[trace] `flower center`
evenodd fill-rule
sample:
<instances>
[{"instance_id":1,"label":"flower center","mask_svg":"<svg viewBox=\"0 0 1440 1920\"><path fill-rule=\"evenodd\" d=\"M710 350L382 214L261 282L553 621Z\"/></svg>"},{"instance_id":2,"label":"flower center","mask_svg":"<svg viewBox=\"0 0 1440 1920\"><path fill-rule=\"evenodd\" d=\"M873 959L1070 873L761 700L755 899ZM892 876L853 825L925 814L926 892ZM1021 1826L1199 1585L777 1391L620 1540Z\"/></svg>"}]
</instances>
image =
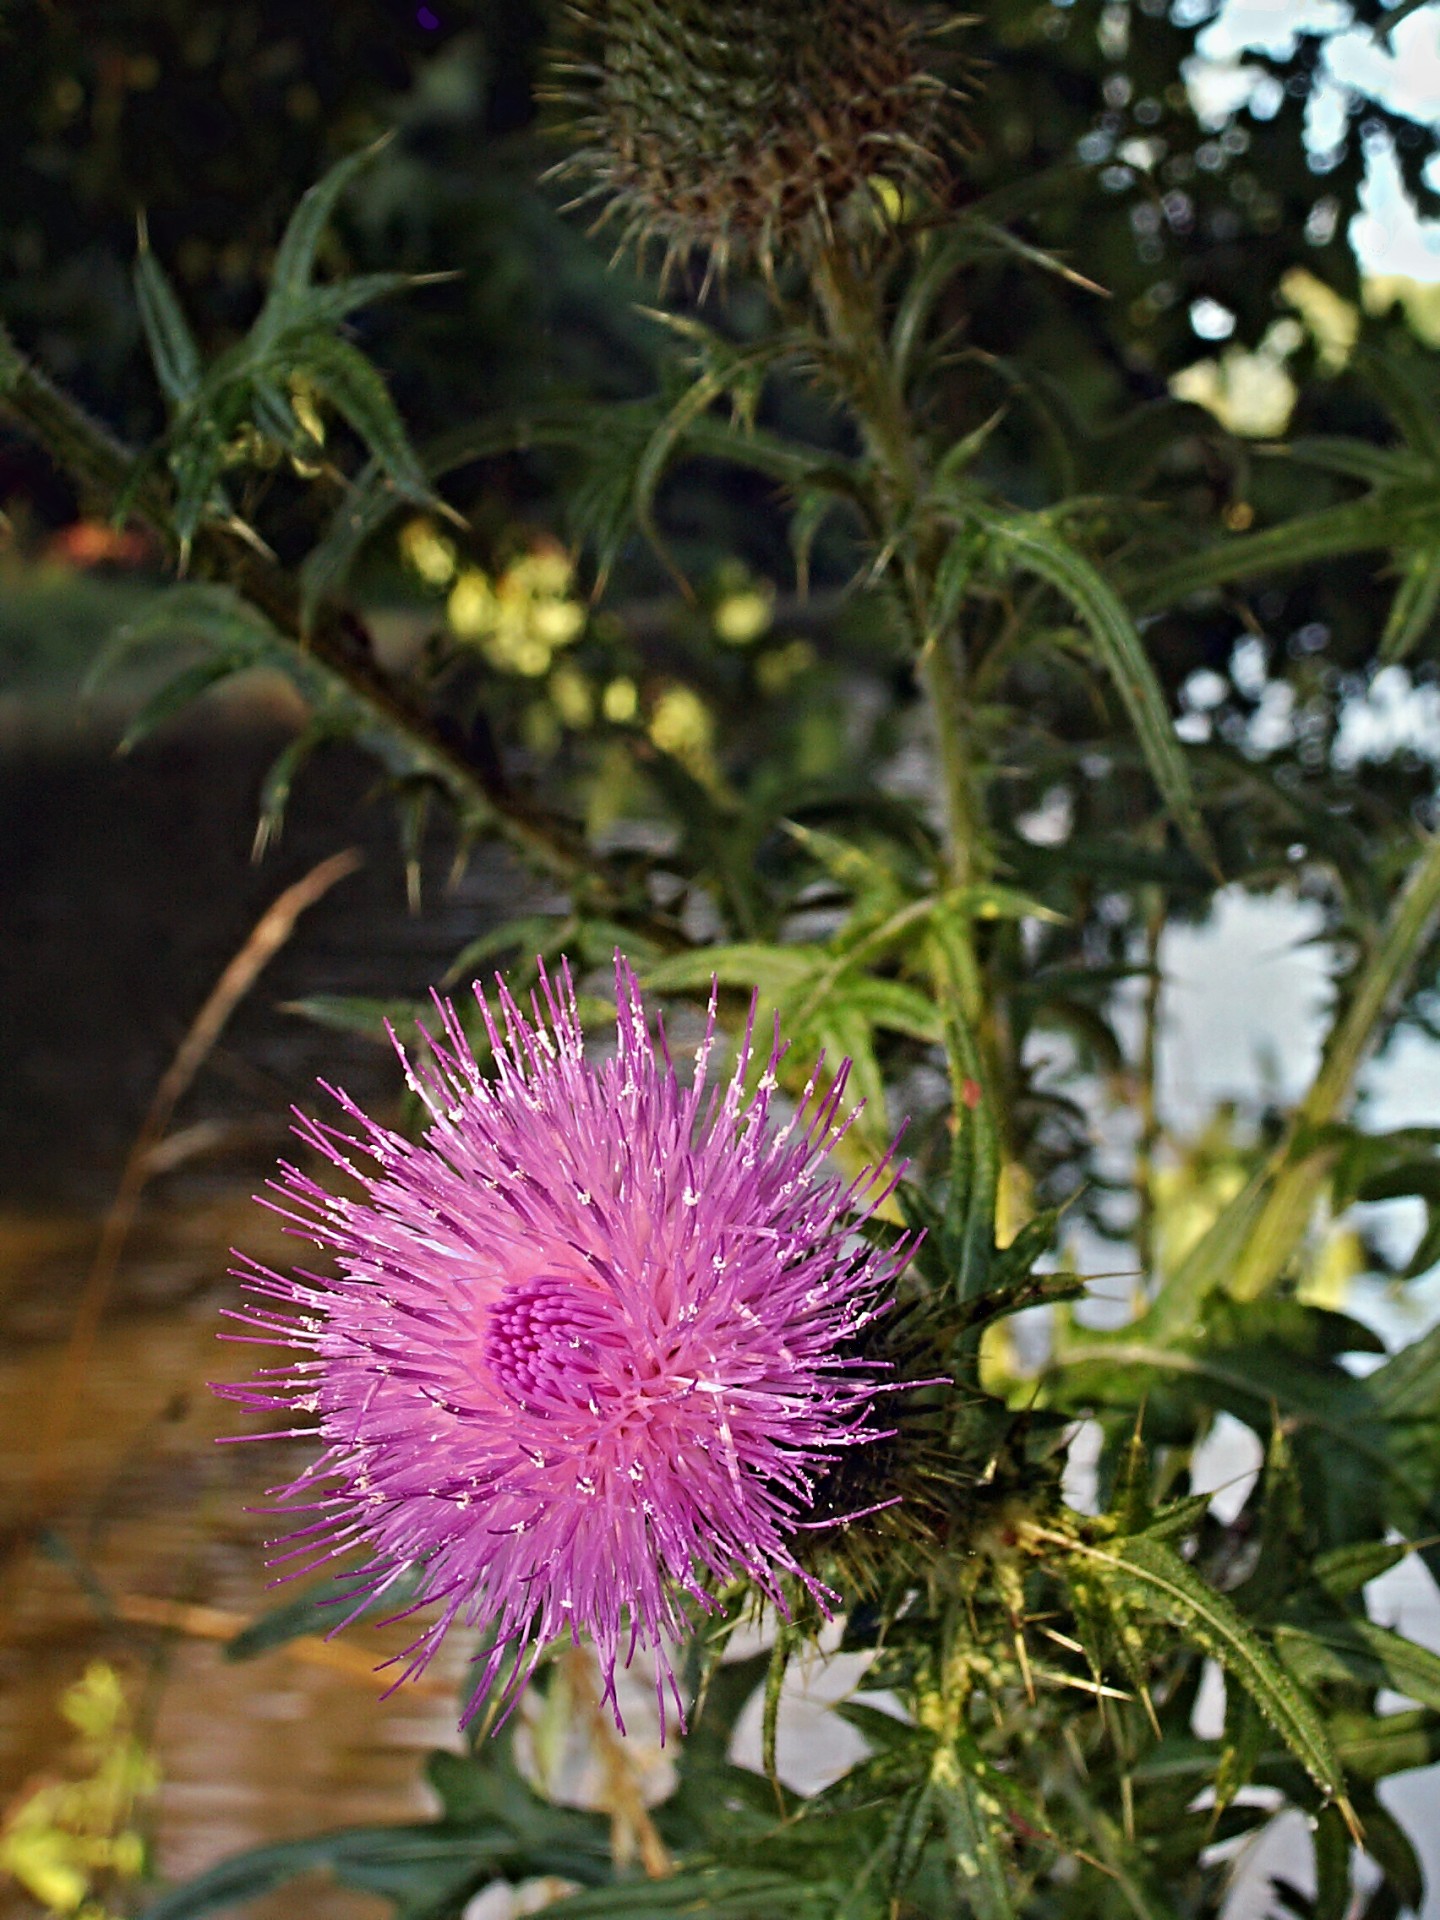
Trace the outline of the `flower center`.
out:
<instances>
[{"instance_id":1,"label":"flower center","mask_svg":"<svg viewBox=\"0 0 1440 1920\"><path fill-rule=\"evenodd\" d=\"M552 1274L542 1274L508 1288L490 1309L483 1357L497 1383L517 1402L535 1413L568 1412L583 1409L596 1412L635 1378L633 1351L624 1323L607 1297L594 1287Z\"/></svg>"}]
</instances>

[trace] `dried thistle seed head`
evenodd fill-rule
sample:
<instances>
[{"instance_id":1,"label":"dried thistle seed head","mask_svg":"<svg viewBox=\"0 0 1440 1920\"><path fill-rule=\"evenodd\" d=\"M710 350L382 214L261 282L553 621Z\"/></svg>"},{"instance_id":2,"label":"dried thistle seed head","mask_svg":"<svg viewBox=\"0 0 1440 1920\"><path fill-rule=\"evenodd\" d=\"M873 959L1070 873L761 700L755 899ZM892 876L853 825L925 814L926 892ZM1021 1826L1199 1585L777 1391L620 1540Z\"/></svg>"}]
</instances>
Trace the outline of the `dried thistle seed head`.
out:
<instances>
[{"instance_id":1,"label":"dried thistle seed head","mask_svg":"<svg viewBox=\"0 0 1440 1920\"><path fill-rule=\"evenodd\" d=\"M576 55L563 65L560 97L570 108L578 151L559 171L590 176L595 184L581 199L606 198L601 224L615 218L622 226L619 251L655 240L664 246L666 272L698 251L708 255L711 273L735 264L758 264L767 274L779 256L814 257L857 212L871 232L907 204L942 193L949 170L952 91L933 69L936 18L900 0L601 0L591 11L576 11Z\"/></svg>"}]
</instances>

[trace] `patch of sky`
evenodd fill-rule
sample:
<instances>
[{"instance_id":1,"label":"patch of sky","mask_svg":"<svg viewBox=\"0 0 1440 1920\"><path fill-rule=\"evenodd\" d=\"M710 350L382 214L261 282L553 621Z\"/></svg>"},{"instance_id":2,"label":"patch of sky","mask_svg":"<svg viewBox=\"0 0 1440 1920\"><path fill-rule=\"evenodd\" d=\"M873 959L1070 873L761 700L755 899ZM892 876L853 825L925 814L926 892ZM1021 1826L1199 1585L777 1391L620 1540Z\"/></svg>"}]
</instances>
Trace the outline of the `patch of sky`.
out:
<instances>
[{"instance_id":1,"label":"patch of sky","mask_svg":"<svg viewBox=\"0 0 1440 1920\"><path fill-rule=\"evenodd\" d=\"M1257 52L1281 61L1292 56L1302 35L1319 34L1325 42L1319 80L1307 107L1306 139L1316 173L1326 172L1343 146L1353 114L1371 99L1427 128L1440 126L1440 11L1428 5L1400 20L1389 35L1356 24L1351 7L1342 0L1226 0L1216 9L1205 0L1175 0L1173 15L1183 25L1210 18L1196 41L1196 57L1186 65L1186 80L1202 122L1218 129L1242 108L1264 119L1280 105L1275 79L1242 57ZM1366 273L1440 282L1440 222L1423 220L1404 189L1390 136L1378 129L1365 136L1367 175L1360 211L1349 237ZM1440 188L1440 163L1432 161L1426 178Z\"/></svg>"}]
</instances>

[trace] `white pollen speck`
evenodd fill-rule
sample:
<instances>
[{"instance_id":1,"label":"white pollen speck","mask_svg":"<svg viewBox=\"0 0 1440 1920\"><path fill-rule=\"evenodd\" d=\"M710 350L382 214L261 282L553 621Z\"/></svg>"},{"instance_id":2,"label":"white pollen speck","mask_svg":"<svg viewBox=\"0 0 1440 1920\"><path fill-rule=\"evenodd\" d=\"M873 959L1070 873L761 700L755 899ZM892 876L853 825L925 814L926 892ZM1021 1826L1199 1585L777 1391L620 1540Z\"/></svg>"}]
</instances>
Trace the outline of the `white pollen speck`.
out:
<instances>
[{"instance_id":1,"label":"white pollen speck","mask_svg":"<svg viewBox=\"0 0 1440 1920\"><path fill-rule=\"evenodd\" d=\"M592 1195L588 1190L580 1189L577 1194L577 1198L580 1205L588 1207L592 1204Z\"/></svg>"},{"instance_id":2,"label":"white pollen speck","mask_svg":"<svg viewBox=\"0 0 1440 1920\"><path fill-rule=\"evenodd\" d=\"M689 1207L696 1207L700 1201L700 1194L694 1189L687 1186L682 1196L684 1204Z\"/></svg>"},{"instance_id":3,"label":"white pollen speck","mask_svg":"<svg viewBox=\"0 0 1440 1920\"><path fill-rule=\"evenodd\" d=\"M758 1086L758 1092L769 1095L778 1089L778 1080L772 1072L766 1070L759 1079Z\"/></svg>"}]
</instances>

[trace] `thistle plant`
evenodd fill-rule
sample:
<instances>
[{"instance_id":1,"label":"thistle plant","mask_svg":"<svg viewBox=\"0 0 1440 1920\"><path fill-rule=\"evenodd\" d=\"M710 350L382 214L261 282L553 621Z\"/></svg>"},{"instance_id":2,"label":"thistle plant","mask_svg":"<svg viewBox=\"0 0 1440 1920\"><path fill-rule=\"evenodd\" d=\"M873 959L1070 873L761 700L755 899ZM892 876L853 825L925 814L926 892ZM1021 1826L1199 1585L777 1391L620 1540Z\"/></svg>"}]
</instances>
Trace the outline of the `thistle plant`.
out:
<instances>
[{"instance_id":1,"label":"thistle plant","mask_svg":"<svg viewBox=\"0 0 1440 1920\"><path fill-rule=\"evenodd\" d=\"M844 0L783 10L746 0L714 7L665 9L622 1L589 13L578 9L575 54L561 66L576 151L561 171L590 177L580 203L600 201L599 225L617 224L620 249L662 243L661 283L695 254L704 257L707 276L749 264L772 276L779 260L810 261L890 215L912 195L944 193L947 130L953 140L953 98L930 58L941 23L886 0Z\"/></svg>"},{"instance_id":2,"label":"thistle plant","mask_svg":"<svg viewBox=\"0 0 1440 1920\"><path fill-rule=\"evenodd\" d=\"M1340 598L1333 558L1382 552L1391 571L1364 586L1363 670L1434 649L1440 471L1434 358L1360 322L1342 375L1315 353L1311 432L1259 452L1143 381L1120 351L1056 365L1048 339L1101 307L1088 173L1033 180L959 132L955 58L984 62L1071 31L1172 76L1175 25L1144 9L1037 8L963 29L898 0L782 5L612 0L558 26L564 190L660 282L654 392L610 401L543 396L412 449L377 371L315 343L377 283L318 274L323 224L366 163L343 163L296 213L256 335L208 368L153 252L137 273L169 426L149 460L130 460L16 353L0 370L10 408L198 571L117 644L198 639L210 678L263 661L288 673L312 714L265 784L269 838L304 757L340 734L380 754L417 868L426 808L448 802L463 844L499 835L553 892L457 955L452 980L505 966L500 1011L442 1008L434 1041L406 1054L411 1116L301 1120L306 1161L284 1169L270 1198L329 1258L323 1273L244 1266L246 1324L287 1356L232 1394L284 1413L309 1455L285 1490L284 1571L359 1556L238 1645L425 1607L411 1666L448 1636L475 1640L463 1749L431 1760L443 1817L245 1855L159 1900L153 1920L210 1912L318 1863L417 1920L446 1920L493 1881L564 1876L557 1914L1206 1920L1226 1907L1239 1850L1285 1809L1304 1815L1311 1850L1273 1899L1303 1920L1387 1919L1424 1899L1418 1854L1379 1786L1440 1756L1440 1658L1390 1626L1373 1584L1412 1553L1440 1572L1440 1334L1392 1351L1334 1292L1336 1224L1355 1200L1421 1199L1429 1222L1412 1256L1362 1255L1400 1284L1440 1254L1436 1129L1367 1129L1355 1108L1367 1064L1399 1025L1432 1026L1440 872L1430 789L1355 781L1340 750L1345 675L1312 665ZM1167 935L1230 884L1304 888L1340 955L1320 1065L1298 1099L1225 1139L1224 1179L1209 1179L1159 1099ZM593 1647L608 1705L632 1656L668 1701L677 1779L637 1867L600 1816L553 1803L516 1731L536 1702L564 1702L576 1638ZM563 661L476 649L439 609L492 566L455 504L476 463L529 461L548 474L594 608L566 619ZM693 580L695 475L721 469L824 593L725 632ZM798 1793L776 1764L785 1687L827 1622L866 1679L834 1712L869 1750L820 1792ZM438 624L416 669L384 668L366 640L362 570L401 520ZM260 447L317 531L296 573L275 560L270 493L238 484ZM1261 1465L1228 1506L1199 1486L1201 1449L1223 1414L1247 1430ZM699 1018L699 1059L673 1062L650 1011L664 1001ZM1284 655L1293 729L1278 749L1255 722ZM736 1723L760 1693L764 1779L732 1759ZM1065 256L1022 221L1080 194ZM1096 1244L1113 1254L1127 1297L1097 1309ZM196 685L193 658L141 723L162 721ZM373 1027L373 1010L337 1002L311 1011ZM733 1628L748 1618L762 1650L738 1658ZM1267 635L1273 674L1241 671Z\"/></svg>"}]
</instances>

